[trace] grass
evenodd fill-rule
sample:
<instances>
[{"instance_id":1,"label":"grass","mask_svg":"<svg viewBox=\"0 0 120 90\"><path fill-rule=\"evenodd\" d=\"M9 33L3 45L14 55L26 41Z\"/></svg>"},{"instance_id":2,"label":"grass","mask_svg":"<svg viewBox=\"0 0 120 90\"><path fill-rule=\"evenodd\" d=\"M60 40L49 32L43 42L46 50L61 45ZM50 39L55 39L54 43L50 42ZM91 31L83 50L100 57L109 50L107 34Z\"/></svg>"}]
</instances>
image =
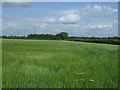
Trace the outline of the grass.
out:
<instances>
[{"instance_id":1,"label":"grass","mask_svg":"<svg viewBox=\"0 0 120 90\"><path fill-rule=\"evenodd\" d=\"M117 88L118 86L118 46L116 45L100 44L92 43L78 42L66 41L46 40L23 40L3 39L3 48L2 46L3 51L2 55L3 59L2 63L3 67L3 80L2 84L3 88Z\"/></svg>"},{"instance_id":2,"label":"grass","mask_svg":"<svg viewBox=\"0 0 120 90\"><path fill-rule=\"evenodd\" d=\"M0 37L0 90L2 87L2 39Z\"/></svg>"}]
</instances>

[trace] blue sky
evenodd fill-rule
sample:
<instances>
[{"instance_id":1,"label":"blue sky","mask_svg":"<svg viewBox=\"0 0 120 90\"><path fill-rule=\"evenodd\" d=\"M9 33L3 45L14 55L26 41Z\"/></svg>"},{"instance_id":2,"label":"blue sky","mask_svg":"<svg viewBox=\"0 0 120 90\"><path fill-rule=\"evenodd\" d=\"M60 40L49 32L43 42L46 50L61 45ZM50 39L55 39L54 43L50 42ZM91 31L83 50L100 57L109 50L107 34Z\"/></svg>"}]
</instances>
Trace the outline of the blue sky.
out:
<instances>
[{"instance_id":1,"label":"blue sky","mask_svg":"<svg viewBox=\"0 0 120 90\"><path fill-rule=\"evenodd\" d=\"M118 36L118 3L116 2L30 2L4 2L2 5L2 10L3 18L2 16L3 21L2 26L2 34L5 35L27 35L32 33L34 34L35 33L39 34L44 33L54 34L62 32L68 32L70 36L92 36L99 37L114 36Z\"/></svg>"}]
</instances>

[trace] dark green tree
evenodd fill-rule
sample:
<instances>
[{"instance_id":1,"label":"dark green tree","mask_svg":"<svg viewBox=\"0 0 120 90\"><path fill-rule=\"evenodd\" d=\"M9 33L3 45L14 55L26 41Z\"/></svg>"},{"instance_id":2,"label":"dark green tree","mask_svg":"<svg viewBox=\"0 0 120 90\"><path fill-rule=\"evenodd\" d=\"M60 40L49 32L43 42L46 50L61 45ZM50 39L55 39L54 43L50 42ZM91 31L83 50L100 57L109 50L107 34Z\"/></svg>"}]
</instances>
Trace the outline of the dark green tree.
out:
<instances>
[{"instance_id":1,"label":"dark green tree","mask_svg":"<svg viewBox=\"0 0 120 90\"><path fill-rule=\"evenodd\" d=\"M63 40L68 38L68 33L66 32L62 32L57 34L56 35L56 36Z\"/></svg>"}]
</instances>

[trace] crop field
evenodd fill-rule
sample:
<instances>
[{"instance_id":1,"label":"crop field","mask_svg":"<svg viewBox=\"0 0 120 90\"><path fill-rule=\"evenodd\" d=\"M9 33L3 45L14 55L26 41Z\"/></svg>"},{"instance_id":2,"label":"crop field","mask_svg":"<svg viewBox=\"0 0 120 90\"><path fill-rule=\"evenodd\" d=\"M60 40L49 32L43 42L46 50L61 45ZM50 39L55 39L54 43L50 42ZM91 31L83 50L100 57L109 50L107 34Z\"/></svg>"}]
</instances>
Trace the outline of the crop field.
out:
<instances>
[{"instance_id":1,"label":"crop field","mask_svg":"<svg viewBox=\"0 0 120 90\"><path fill-rule=\"evenodd\" d=\"M0 90L2 87L2 39L0 37Z\"/></svg>"},{"instance_id":2,"label":"crop field","mask_svg":"<svg viewBox=\"0 0 120 90\"><path fill-rule=\"evenodd\" d=\"M2 42L2 81L2 87L5 88L117 88L118 86L118 46L116 45L100 44L93 43L77 42L72 41L52 40L40 40L10 39L3 39Z\"/></svg>"}]
</instances>

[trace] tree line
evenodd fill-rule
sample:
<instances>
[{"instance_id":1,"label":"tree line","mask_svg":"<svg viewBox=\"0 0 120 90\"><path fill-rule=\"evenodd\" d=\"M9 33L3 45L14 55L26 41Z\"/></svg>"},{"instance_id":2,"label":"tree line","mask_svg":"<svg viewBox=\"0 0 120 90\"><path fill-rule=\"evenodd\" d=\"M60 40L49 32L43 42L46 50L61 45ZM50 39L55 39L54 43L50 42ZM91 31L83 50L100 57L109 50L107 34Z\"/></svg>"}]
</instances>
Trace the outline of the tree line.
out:
<instances>
[{"instance_id":1,"label":"tree line","mask_svg":"<svg viewBox=\"0 0 120 90\"><path fill-rule=\"evenodd\" d=\"M11 39L37 39L50 40L64 40L68 38L68 33L66 32L62 32L55 35L51 34L28 34L28 36L27 37L23 36L12 36L14 35L8 36L4 36L6 35L1 36L2 38Z\"/></svg>"},{"instance_id":2,"label":"tree line","mask_svg":"<svg viewBox=\"0 0 120 90\"><path fill-rule=\"evenodd\" d=\"M33 39L48 40L66 40L71 41L84 42L88 42L99 43L114 44L120 45L119 38L120 40L120 37L114 36L116 37L80 37L68 36L68 33L66 32L61 32L55 35L51 34L30 34L26 36L4 36L6 35L0 36L1 38L10 39Z\"/></svg>"}]
</instances>

